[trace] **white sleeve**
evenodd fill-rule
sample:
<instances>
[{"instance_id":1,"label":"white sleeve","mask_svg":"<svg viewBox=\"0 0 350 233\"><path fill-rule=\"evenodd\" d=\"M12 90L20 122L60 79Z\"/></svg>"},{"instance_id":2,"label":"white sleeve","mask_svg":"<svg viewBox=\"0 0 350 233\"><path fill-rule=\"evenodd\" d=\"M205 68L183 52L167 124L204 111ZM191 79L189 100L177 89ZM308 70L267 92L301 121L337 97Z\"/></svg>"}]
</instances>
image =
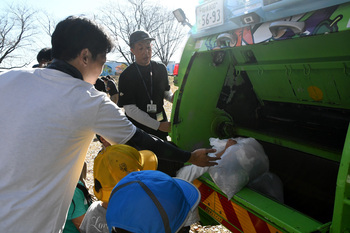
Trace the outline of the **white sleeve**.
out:
<instances>
[{"instance_id":1,"label":"white sleeve","mask_svg":"<svg viewBox=\"0 0 350 233\"><path fill-rule=\"evenodd\" d=\"M93 125L92 131L97 134L103 136L106 140L112 144L123 144L132 138L136 131L136 127L131 123L125 115L124 111L118 107L115 103L113 103L105 93L101 93L94 98L90 98L91 106L97 106L92 110L96 111L90 113L92 119L90 124ZM85 120L84 119L78 119L81 121ZM94 92L98 92L97 90ZM103 99L101 102L101 98Z\"/></svg>"},{"instance_id":2,"label":"white sleeve","mask_svg":"<svg viewBox=\"0 0 350 233\"><path fill-rule=\"evenodd\" d=\"M141 110L135 105L125 105L124 108L127 115L132 118L136 121L146 126L155 130L158 130L160 124L161 123L156 120L152 118L145 112Z\"/></svg>"}]
</instances>

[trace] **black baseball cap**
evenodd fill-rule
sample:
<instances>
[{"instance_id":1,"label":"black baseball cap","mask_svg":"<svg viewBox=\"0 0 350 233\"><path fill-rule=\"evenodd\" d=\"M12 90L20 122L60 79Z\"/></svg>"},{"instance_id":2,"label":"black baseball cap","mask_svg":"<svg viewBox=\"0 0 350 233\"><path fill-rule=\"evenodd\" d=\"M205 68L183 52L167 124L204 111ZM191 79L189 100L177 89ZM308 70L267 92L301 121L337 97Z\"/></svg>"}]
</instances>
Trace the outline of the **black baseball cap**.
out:
<instances>
[{"instance_id":1,"label":"black baseball cap","mask_svg":"<svg viewBox=\"0 0 350 233\"><path fill-rule=\"evenodd\" d=\"M130 47L131 46L135 43L140 42L138 41L149 40L156 40L153 38L151 38L149 33L145 31L141 30L133 32L130 36L129 43Z\"/></svg>"}]
</instances>

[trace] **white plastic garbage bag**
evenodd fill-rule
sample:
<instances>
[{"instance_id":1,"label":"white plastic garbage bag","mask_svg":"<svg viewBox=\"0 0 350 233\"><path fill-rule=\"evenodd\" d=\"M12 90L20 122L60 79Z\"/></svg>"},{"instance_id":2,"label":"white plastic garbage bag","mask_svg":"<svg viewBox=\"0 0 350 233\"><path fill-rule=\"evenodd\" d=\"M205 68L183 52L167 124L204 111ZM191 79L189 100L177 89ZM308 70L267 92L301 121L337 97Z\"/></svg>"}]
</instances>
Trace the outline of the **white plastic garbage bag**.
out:
<instances>
[{"instance_id":1,"label":"white plastic garbage bag","mask_svg":"<svg viewBox=\"0 0 350 233\"><path fill-rule=\"evenodd\" d=\"M209 174L215 183L227 197L229 200L239 191L252 180L253 180L269 170L269 163L268 158L265 153L262 146L253 138L234 138L238 142L235 145L228 147L222 156L217 165L209 168ZM219 151L224 150L227 140L211 139L210 140L211 146Z\"/></svg>"},{"instance_id":2,"label":"white plastic garbage bag","mask_svg":"<svg viewBox=\"0 0 350 233\"><path fill-rule=\"evenodd\" d=\"M192 182L206 172L208 172L215 183L222 191L230 199L247 184L269 170L269 161L261 145L253 138L233 138L238 144L228 147L221 157L221 160L218 160L218 165L211 167L200 167L193 165L186 166L180 169L177 174L177 177ZM208 155L213 157L216 156L215 154L224 150L228 139L209 138L211 146L218 151Z\"/></svg>"},{"instance_id":3,"label":"white plastic garbage bag","mask_svg":"<svg viewBox=\"0 0 350 233\"><path fill-rule=\"evenodd\" d=\"M198 178L202 175L209 170L210 167L201 167L194 165L189 165L181 168L177 173L176 177L179 178L183 179L189 182L193 183L194 180Z\"/></svg>"}]
</instances>

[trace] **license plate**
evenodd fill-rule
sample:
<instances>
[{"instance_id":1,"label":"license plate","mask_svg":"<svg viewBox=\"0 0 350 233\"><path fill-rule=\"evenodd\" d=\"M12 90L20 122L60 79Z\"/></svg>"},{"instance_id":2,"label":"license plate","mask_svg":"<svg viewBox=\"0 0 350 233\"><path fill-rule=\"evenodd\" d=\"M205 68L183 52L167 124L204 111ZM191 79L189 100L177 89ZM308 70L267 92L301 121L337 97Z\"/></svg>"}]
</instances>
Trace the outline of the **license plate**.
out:
<instances>
[{"instance_id":1,"label":"license plate","mask_svg":"<svg viewBox=\"0 0 350 233\"><path fill-rule=\"evenodd\" d=\"M224 20L223 5L223 0L214 0L201 5L196 8L196 21L197 29L200 30L223 24Z\"/></svg>"}]
</instances>

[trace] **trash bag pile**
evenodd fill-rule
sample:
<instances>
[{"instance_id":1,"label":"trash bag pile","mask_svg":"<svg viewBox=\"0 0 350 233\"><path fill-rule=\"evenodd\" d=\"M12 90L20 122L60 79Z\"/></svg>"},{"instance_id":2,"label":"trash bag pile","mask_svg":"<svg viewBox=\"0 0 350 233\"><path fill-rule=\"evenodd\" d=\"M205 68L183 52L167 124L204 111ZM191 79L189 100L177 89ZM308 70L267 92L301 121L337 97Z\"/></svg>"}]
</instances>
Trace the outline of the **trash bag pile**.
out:
<instances>
[{"instance_id":1,"label":"trash bag pile","mask_svg":"<svg viewBox=\"0 0 350 233\"><path fill-rule=\"evenodd\" d=\"M282 203L283 203L283 185L278 176L270 172L269 171L269 160L263 148L259 142L253 138L233 138L237 143L225 149L228 139L209 138L210 144L218 152L208 155L211 156L215 156L219 152L225 150L221 157L221 160L218 160L218 165L211 167L199 167L194 165L186 166L178 171L177 176L178 177L186 180L192 182L206 172L208 172L214 182L226 196L230 199L245 186L262 193Z\"/></svg>"}]
</instances>

